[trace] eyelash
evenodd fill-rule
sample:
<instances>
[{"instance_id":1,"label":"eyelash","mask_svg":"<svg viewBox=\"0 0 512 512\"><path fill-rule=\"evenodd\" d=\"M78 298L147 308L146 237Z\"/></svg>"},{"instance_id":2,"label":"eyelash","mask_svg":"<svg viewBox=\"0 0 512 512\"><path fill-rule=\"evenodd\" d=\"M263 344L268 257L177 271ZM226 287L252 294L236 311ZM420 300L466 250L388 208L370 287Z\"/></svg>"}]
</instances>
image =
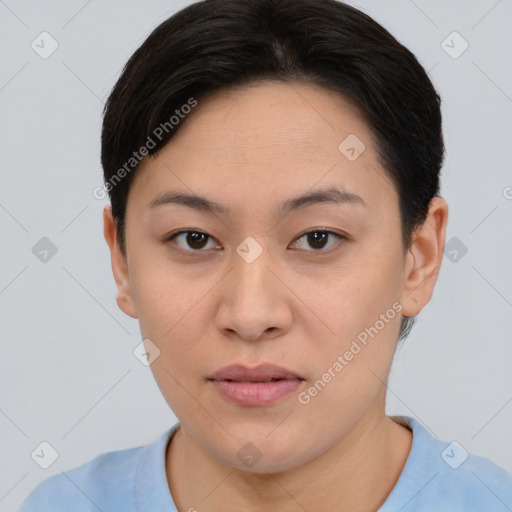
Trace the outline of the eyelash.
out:
<instances>
[{"instance_id":1,"label":"eyelash","mask_svg":"<svg viewBox=\"0 0 512 512\"><path fill-rule=\"evenodd\" d=\"M314 229L308 231L297 237L293 243L310 234L315 233L320 233L334 236L340 243L343 240L348 240L348 238L338 233L329 230L323 229ZM203 235L213 240L213 237L201 231L197 230L182 230L170 235L164 241L165 243L169 242L173 242L177 237L183 234L195 233ZM307 250L307 252L312 252L328 254L335 250L336 250L337 246L328 250L318 249ZM183 249L185 252L198 253L202 252L206 252L206 250L202 249L193 250Z\"/></svg>"}]
</instances>

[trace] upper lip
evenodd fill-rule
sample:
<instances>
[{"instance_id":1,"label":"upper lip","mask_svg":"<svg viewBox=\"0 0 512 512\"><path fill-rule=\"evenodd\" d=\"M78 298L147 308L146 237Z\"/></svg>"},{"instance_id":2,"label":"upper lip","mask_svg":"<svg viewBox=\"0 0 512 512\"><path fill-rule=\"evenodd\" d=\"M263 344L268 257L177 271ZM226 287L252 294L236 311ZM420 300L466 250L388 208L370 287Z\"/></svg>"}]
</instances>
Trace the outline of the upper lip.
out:
<instances>
[{"instance_id":1,"label":"upper lip","mask_svg":"<svg viewBox=\"0 0 512 512\"><path fill-rule=\"evenodd\" d=\"M305 380L296 373L284 368L271 364L261 364L252 368L242 365L232 365L224 367L208 377L208 380L215 380L220 381L229 380L243 382L262 382L269 381L272 379L296 379Z\"/></svg>"}]
</instances>

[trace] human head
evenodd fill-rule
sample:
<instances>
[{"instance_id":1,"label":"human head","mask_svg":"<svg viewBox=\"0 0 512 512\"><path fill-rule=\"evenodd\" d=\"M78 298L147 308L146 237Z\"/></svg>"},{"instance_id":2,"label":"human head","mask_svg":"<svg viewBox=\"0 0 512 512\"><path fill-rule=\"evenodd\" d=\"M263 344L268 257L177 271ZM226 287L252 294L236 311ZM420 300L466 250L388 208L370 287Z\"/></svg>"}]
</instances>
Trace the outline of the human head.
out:
<instances>
[{"instance_id":1,"label":"human head","mask_svg":"<svg viewBox=\"0 0 512 512\"><path fill-rule=\"evenodd\" d=\"M404 251L409 248L414 230L425 220L430 200L439 193L439 176L444 156L444 148L439 97L423 68L412 53L370 17L348 5L334 0L207 0L192 4L158 26L128 61L106 104L102 136L101 159L122 249L125 250L125 218L127 197L138 164L126 166L138 148L147 148L148 155L155 155L180 129L182 122L170 123L172 115L182 117L192 98L197 101L216 91L265 79L314 84L336 91L355 102L371 128L377 142L380 160L399 194ZM413 324L414 318L403 317L399 339L406 338ZM120 180L114 175L122 168L128 169ZM154 147L147 143L149 136L155 143Z\"/></svg>"},{"instance_id":2,"label":"human head","mask_svg":"<svg viewBox=\"0 0 512 512\"><path fill-rule=\"evenodd\" d=\"M193 431L207 449L233 463L230 441L196 404L212 406L238 438L252 426L257 443L274 456L265 467L284 468L331 446L376 404L383 405L383 389L400 329L399 316L381 327L373 343L366 347L310 406L310 416L301 409L283 428L290 434L286 442L281 431L268 440L264 435L280 410L268 408L262 414L230 408L209 391L205 376L225 362L281 361L303 372L310 382L329 367L336 350L348 351L351 338L402 299L404 316L414 316L429 301L439 268L446 217L441 198L436 198L443 148L438 95L417 60L381 27L357 10L332 0L277 1L208 1L191 5L159 26L129 61L108 102L105 115L102 158L107 180L141 148L148 147L151 154L111 189L112 214L105 213L105 233L111 249L120 307L128 314L139 319L143 336L153 341L163 354L151 366L161 390L187 431ZM277 204L313 187L322 180L363 195L367 204L358 210L319 206L305 213L276 216ZM350 234L343 250L323 256L287 251L285 244L311 224L338 223ZM204 214L205 203L194 202L204 211L167 204L157 211L149 206L168 189L195 193L228 206L235 212L232 216ZM171 230L212 232L223 245L194 256L171 244ZM235 250L248 235L263 245L263 253L248 263ZM366 150L352 160L338 147L351 133L364 142ZM289 439L300 439L305 451L293 452ZM314 437L305 438L320 414L322 418ZM174 116L178 119L174 127L155 131ZM435 216L423 223L433 203ZM157 132L159 145L147 144ZM331 409L339 403L347 408L342 412Z\"/></svg>"}]
</instances>

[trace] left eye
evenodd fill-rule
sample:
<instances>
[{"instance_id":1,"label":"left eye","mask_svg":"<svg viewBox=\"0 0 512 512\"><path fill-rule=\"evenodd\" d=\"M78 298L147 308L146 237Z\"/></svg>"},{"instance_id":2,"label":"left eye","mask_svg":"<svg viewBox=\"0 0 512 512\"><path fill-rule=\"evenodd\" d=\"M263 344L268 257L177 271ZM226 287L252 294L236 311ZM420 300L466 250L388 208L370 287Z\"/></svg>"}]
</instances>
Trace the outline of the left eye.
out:
<instances>
[{"instance_id":1,"label":"left eye","mask_svg":"<svg viewBox=\"0 0 512 512\"><path fill-rule=\"evenodd\" d=\"M331 231L325 230L313 230L305 233L296 240L299 241L304 238L308 244L316 251L320 250L325 248L329 238L329 235L333 235L336 240L346 240L347 238L340 234ZM294 242L295 245L299 242ZM322 252L328 252L327 250Z\"/></svg>"}]
</instances>

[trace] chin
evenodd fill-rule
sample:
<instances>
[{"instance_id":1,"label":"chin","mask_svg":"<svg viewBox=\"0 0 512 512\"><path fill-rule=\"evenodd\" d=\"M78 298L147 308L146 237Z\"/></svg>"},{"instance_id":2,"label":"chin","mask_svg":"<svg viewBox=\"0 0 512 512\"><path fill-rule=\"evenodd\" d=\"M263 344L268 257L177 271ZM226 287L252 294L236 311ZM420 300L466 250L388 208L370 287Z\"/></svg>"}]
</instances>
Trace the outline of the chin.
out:
<instances>
[{"instance_id":1,"label":"chin","mask_svg":"<svg viewBox=\"0 0 512 512\"><path fill-rule=\"evenodd\" d=\"M235 428L230 431L238 438L233 442L229 442L229 446L219 454L219 445L214 446L218 457L227 465L242 472L256 474L277 473L299 466L316 455L308 456L309 446L302 441L299 436L291 434L287 428L281 435L266 426L259 432L252 431L249 435L247 428L240 428L240 436Z\"/></svg>"}]
</instances>

